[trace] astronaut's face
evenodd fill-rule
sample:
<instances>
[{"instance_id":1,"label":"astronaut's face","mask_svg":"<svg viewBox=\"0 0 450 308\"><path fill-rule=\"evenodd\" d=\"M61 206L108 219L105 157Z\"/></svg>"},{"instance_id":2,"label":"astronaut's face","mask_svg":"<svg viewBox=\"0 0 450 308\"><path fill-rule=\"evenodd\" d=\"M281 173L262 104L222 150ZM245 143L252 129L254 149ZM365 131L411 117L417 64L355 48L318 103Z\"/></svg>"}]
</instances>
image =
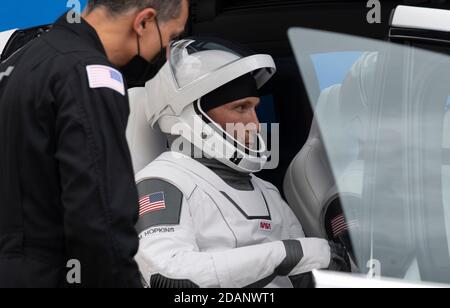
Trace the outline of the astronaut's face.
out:
<instances>
[{"instance_id":1,"label":"astronaut's face","mask_svg":"<svg viewBox=\"0 0 450 308\"><path fill-rule=\"evenodd\" d=\"M256 110L260 103L260 99L257 97L248 97L218 107L207 112L207 115L237 140L246 146L253 149L257 140L256 137L260 130L260 123L257 115Z\"/></svg>"}]
</instances>

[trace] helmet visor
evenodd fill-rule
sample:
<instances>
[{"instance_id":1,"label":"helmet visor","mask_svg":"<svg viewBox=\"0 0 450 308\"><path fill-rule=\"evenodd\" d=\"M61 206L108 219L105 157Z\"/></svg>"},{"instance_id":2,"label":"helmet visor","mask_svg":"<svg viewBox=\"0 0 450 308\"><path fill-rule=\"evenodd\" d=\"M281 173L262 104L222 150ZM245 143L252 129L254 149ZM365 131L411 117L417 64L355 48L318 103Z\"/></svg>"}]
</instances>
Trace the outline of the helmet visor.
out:
<instances>
[{"instance_id":1,"label":"helmet visor","mask_svg":"<svg viewBox=\"0 0 450 308\"><path fill-rule=\"evenodd\" d=\"M227 42L214 39L203 40L195 39L185 39L171 42L168 57L172 74L178 89L182 89L187 86L201 79L206 77L212 73L245 57L251 55L251 52Z\"/></svg>"}]
</instances>

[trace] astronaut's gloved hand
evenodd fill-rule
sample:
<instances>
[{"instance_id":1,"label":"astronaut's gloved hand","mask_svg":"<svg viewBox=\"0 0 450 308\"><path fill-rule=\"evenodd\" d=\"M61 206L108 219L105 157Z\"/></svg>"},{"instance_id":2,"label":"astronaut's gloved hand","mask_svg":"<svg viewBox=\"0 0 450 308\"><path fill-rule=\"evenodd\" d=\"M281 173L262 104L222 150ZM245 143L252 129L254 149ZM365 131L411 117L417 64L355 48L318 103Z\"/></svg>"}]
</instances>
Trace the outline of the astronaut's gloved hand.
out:
<instances>
[{"instance_id":1,"label":"astronaut's gloved hand","mask_svg":"<svg viewBox=\"0 0 450 308\"><path fill-rule=\"evenodd\" d=\"M343 245L330 241L329 244L331 252L331 259L330 264L328 268L328 270L332 271L341 272L351 272L351 263L348 251L347 250Z\"/></svg>"},{"instance_id":2,"label":"astronaut's gloved hand","mask_svg":"<svg viewBox=\"0 0 450 308\"><path fill-rule=\"evenodd\" d=\"M296 241L300 242L301 250L302 255L300 261L293 269L288 276L293 276L309 272L313 270L320 269L327 269L330 263L331 257L331 253L330 246L326 240L315 238L301 238Z\"/></svg>"}]
</instances>

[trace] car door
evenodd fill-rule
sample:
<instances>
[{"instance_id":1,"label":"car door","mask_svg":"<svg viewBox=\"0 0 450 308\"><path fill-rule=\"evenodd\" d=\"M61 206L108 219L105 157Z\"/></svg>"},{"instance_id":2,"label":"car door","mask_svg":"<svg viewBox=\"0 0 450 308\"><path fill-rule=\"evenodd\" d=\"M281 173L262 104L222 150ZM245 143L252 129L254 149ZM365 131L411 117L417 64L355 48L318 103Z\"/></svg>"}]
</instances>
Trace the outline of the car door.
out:
<instances>
[{"instance_id":1,"label":"car door","mask_svg":"<svg viewBox=\"0 0 450 308\"><path fill-rule=\"evenodd\" d=\"M411 46L406 46L364 38L304 28L294 28L288 33L321 135L346 218L357 222L348 227L355 264L355 273L397 280L404 282L450 284L450 220L449 113L450 56ZM336 106L323 107L317 104L317 71L303 70L302 65L318 55L332 54L335 61L345 63L348 68L343 81L326 86L340 86L339 99L335 100ZM354 63L349 63L349 53L353 55ZM326 71L327 65L320 69Z\"/></svg>"}]
</instances>

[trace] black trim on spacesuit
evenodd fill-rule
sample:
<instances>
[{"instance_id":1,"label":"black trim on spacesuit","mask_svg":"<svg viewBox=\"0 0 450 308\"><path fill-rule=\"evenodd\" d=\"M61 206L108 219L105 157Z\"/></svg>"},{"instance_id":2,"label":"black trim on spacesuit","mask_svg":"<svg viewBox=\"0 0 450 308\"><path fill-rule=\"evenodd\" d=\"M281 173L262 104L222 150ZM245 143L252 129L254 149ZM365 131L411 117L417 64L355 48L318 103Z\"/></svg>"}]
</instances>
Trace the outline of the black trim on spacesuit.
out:
<instances>
[{"instance_id":1,"label":"black trim on spacesuit","mask_svg":"<svg viewBox=\"0 0 450 308\"><path fill-rule=\"evenodd\" d=\"M305 289L311 289L315 287L315 284L313 276L311 272L307 273L294 276L289 277L290 280L294 288Z\"/></svg>"},{"instance_id":2,"label":"black trim on spacesuit","mask_svg":"<svg viewBox=\"0 0 450 308\"><path fill-rule=\"evenodd\" d=\"M246 288L264 288L269 284L278 276L288 276L292 271L300 262L303 258L304 254L303 253L303 249L301 243L297 240L286 240L282 242L285 246L286 252L286 257L283 261L275 270L274 274L255 283L245 287Z\"/></svg>"},{"instance_id":3,"label":"black trim on spacesuit","mask_svg":"<svg viewBox=\"0 0 450 308\"><path fill-rule=\"evenodd\" d=\"M269 216L248 216L244 210L226 193L222 191L221 190L222 196L223 194L226 198L228 200L249 220L267 220L271 221L272 220L270 210L266 199L263 193L262 194L264 200Z\"/></svg>"},{"instance_id":4,"label":"black trim on spacesuit","mask_svg":"<svg viewBox=\"0 0 450 308\"><path fill-rule=\"evenodd\" d=\"M240 172L233 169L223 164L217 160L213 159L203 158L196 158L194 159L212 171L224 181L228 185L234 189L241 191L254 191L255 188L252 182L252 178L251 174Z\"/></svg>"},{"instance_id":5,"label":"black trim on spacesuit","mask_svg":"<svg viewBox=\"0 0 450 308\"><path fill-rule=\"evenodd\" d=\"M182 280L170 279L161 275L162 274L156 274L151 276L150 281L150 287L153 288L168 288L187 289L200 288L198 285L189 280Z\"/></svg>"},{"instance_id":6,"label":"black trim on spacesuit","mask_svg":"<svg viewBox=\"0 0 450 308\"><path fill-rule=\"evenodd\" d=\"M245 287L243 288L254 289L260 289L265 287L271 283L278 275L274 273L270 276L252 284Z\"/></svg>"},{"instance_id":7,"label":"black trim on spacesuit","mask_svg":"<svg viewBox=\"0 0 450 308\"><path fill-rule=\"evenodd\" d=\"M286 257L279 267L278 267L276 271L278 275L283 276L288 276L291 271L296 267L303 258L304 255L302 246L299 240L286 240L282 242L285 244L286 252Z\"/></svg>"},{"instance_id":8,"label":"black trim on spacesuit","mask_svg":"<svg viewBox=\"0 0 450 308\"><path fill-rule=\"evenodd\" d=\"M163 180L157 179L151 179L140 182L137 186L140 198L147 195L160 192L164 193L166 209L148 213L139 218L136 228L138 234L157 226L171 226L180 224L181 214L183 199L183 193L175 186Z\"/></svg>"}]
</instances>

